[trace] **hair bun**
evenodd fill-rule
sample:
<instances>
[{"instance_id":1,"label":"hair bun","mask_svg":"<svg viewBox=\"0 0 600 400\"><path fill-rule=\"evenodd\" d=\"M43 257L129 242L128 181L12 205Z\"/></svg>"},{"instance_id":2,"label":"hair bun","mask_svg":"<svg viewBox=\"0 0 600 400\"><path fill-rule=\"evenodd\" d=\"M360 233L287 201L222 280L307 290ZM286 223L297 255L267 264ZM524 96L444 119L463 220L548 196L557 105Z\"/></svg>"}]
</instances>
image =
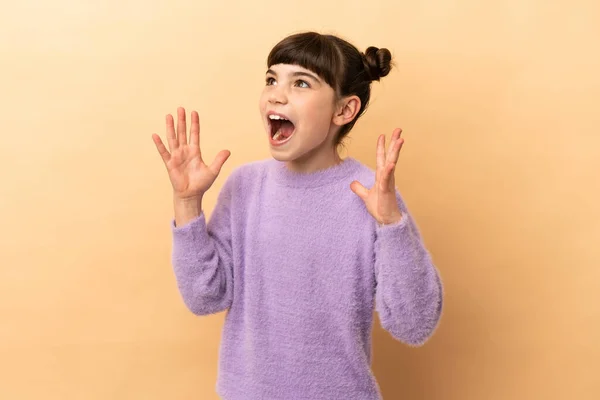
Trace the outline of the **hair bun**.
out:
<instances>
[{"instance_id":1,"label":"hair bun","mask_svg":"<svg viewBox=\"0 0 600 400\"><path fill-rule=\"evenodd\" d=\"M378 48L370 45L364 53L363 58L366 70L369 75L371 80L379 81L383 77L389 74L391 67L391 54L389 50L385 48Z\"/></svg>"}]
</instances>

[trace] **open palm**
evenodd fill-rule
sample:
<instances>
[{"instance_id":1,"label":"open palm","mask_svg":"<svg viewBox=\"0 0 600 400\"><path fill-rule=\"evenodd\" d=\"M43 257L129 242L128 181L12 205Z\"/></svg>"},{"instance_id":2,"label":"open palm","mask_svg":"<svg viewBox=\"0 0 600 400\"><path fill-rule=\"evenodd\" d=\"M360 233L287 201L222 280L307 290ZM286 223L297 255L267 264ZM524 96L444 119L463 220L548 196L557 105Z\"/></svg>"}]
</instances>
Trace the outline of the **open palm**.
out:
<instances>
[{"instance_id":1,"label":"open palm","mask_svg":"<svg viewBox=\"0 0 600 400\"><path fill-rule=\"evenodd\" d=\"M390 145L387 151L385 149L385 135L380 135L377 142L377 149L376 156L377 164L375 176L375 182L372 188L368 189L363 186L360 182L354 180L351 184L351 190L359 196L365 203L367 210L376 220L379 224L391 224L397 222L401 219L402 214L397 202L395 191L395 178L394 174L404 140L401 136L402 130L398 128L393 131Z\"/></svg>"},{"instance_id":2,"label":"open palm","mask_svg":"<svg viewBox=\"0 0 600 400\"><path fill-rule=\"evenodd\" d=\"M152 135L153 140L168 172L175 196L180 199L189 199L201 197L212 185L216 179L223 165L230 155L228 150L220 151L209 166L203 161L199 144L200 129L198 112L193 111L191 117L190 140L187 140L185 110L180 107L178 111L177 133L175 130L173 117L169 114L166 118L166 132L169 149L168 151L157 133Z\"/></svg>"}]
</instances>

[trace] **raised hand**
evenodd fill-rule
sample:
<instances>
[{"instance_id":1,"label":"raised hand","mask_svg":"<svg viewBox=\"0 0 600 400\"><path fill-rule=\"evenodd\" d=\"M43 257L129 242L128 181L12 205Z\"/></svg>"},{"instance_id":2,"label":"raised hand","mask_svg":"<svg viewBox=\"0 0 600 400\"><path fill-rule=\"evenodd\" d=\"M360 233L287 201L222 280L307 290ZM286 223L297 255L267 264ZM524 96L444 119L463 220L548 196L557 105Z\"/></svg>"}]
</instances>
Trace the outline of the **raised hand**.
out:
<instances>
[{"instance_id":1,"label":"raised hand","mask_svg":"<svg viewBox=\"0 0 600 400\"><path fill-rule=\"evenodd\" d=\"M203 195L212 185L216 179L223 165L230 155L229 150L223 150L219 152L212 163L208 165L203 161L199 144L200 129L199 124L199 117L197 111L192 111L191 118L190 138L188 143L186 129L186 117L185 110L180 107L177 111L177 132L175 131L173 118L170 114L166 116L166 133L169 149L168 151L157 133L152 135L153 140L162 159L167 169L174 193L174 197L179 200L189 200L200 199Z\"/></svg>"},{"instance_id":2,"label":"raised hand","mask_svg":"<svg viewBox=\"0 0 600 400\"><path fill-rule=\"evenodd\" d=\"M395 190L395 178L394 174L396 165L399 157L399 153L404 141L401 137L402 130L398 128L393 131L390 145L387 151L385 149L385 135L380 135L377 142L377 161L375 183L371 189L366 189L362 184L357 181L351 182L351 190L359 196L364 201L368 211L375 218L380 225L391 224L400 221L402 214L397 201Z\"/></svg>"}]
</instances>

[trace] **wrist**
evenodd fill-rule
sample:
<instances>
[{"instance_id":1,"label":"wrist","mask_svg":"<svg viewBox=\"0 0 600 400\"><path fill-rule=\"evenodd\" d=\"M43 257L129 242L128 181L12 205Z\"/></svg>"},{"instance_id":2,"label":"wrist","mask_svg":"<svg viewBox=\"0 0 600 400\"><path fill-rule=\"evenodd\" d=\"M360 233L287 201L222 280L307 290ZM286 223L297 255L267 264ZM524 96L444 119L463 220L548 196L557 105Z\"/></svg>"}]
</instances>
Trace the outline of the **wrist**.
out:
<instances>
[{"instance_id":1,"label":"wrist","mask_svg":"<svg viewBox=\"0 0 600 400\"><path fill-rule=\"evenodd\" d=\"M179 205L188 207L195 206L202 203L202 195L183 197L181 197L174 193L173 197L173 201L175 205Z\"/></svg>"},{"instance_id":2,"label":"wrist","mask_svg":"<svg viewBox=\"0 0 600 400\"><path fill-rule=\"evenodd\" d=\"M182 226L200 216L202 212L202 196L181 198L177 196L174 196L174 212L175 222L176 226Z\"/></svg>"},{"instance_id":3,"label":"wrist","mask_svg":"<svg viewBox=\"0 0 600 400\"><path fill-rule=\"evenodd\" d=\"M378 220L379 224L383 226L386 225L391 225L399 223L402 219L403 215L399 210L399 212L391 214L391 215L381 218Z\"/></svg>"}]
</instances>

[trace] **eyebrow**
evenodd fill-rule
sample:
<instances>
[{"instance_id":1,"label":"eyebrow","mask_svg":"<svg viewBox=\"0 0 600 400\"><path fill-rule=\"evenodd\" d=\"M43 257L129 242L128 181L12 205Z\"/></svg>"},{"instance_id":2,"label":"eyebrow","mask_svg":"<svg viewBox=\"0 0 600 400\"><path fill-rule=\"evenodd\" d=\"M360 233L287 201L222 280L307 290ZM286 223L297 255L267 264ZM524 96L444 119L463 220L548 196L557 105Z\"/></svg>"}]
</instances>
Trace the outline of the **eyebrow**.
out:
<instances>
[{"instance_id":1,"label":"eyebrow","mask_svg":"<svg viewBox=\"0 0 600 400\"><path fill-rule=\"evenodd\" d=\"M316 81L316 82L321 83L321 81L316 75L306 72L301 71L297 71L290 74L294 77L303 76L308 77ZM267 74L271 74L277 77L277 73L271 69L268 69L266 73Z\"/></svg>"}]
</instances>

